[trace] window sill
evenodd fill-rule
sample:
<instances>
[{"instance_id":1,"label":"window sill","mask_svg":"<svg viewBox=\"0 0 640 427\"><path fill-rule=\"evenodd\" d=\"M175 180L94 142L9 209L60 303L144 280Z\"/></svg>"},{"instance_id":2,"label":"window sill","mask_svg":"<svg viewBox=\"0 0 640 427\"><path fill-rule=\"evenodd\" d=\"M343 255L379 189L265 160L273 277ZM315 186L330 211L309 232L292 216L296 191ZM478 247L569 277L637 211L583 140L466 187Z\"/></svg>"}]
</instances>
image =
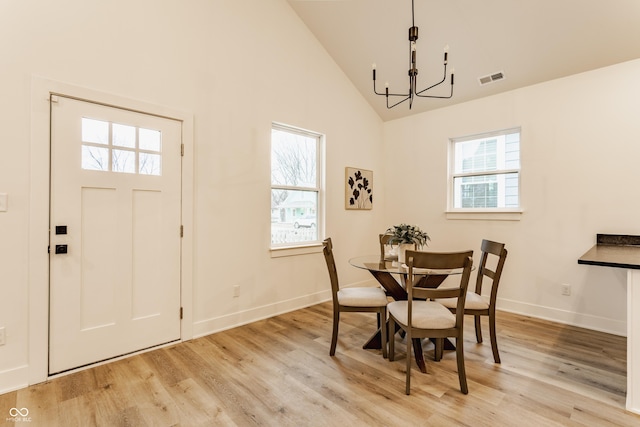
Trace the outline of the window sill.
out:
<instances>
[{"instance_id":1,"label":"window sill","mask_svg":"<svg viewBox=\"0 0 640 427\"><path fill-rule=\"evenodd\" d=\"M317 253L321 253L323 249L322 243L312 243L304 246L296 246L282 247L270 248L270 252L271 258L276 258L293 256L311 254Z\"/></svg>"},{"instance_id":2,"label":"window sill","mask_svg":"<svg viewBox=\"0 0 640 427\"><path fill-rule=\"evenodd\" d=\"M486 220L509 221L518 221L522 219L523 209L505 210L485 210L479 209L477 210L454 210L445 212L446 218L450 220Z\"/></svg>"}]
</instances>

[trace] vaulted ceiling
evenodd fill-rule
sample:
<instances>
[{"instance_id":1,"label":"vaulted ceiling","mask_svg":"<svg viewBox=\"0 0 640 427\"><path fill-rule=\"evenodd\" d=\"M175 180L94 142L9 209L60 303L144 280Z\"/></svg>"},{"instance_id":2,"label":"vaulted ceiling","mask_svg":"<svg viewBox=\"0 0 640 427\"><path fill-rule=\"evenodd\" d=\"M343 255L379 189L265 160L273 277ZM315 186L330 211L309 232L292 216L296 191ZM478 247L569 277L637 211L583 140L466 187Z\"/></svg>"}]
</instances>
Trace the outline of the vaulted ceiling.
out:
<instances>
[{"instance_id":1,"label":"vaulted ceiling","mask_svg":"<svg viewBox=\"0 0 640 427\"><path fill-rule=\"evenodd\" d=\"M379 115L385 121L507 91L630 60L640 58L640 0L415 0L415 25L420 28L417 46L418 90L442 78L443 47L449 45L449 67L455 67L454 98L446 99L415 99L410 111L408 101L390 110L386 108L385 97L373 95L372 64L376 63L378 90L384 92L384 84L388 81L391 92L405 92L408 88L409 50L408 29L411 25L411 0L287 0L294 10ZM479 84L479 78L496 72L504 72L504 79L484 85ZM449 94L446 87L434 94Z\"/></svg>"}]
</instances>

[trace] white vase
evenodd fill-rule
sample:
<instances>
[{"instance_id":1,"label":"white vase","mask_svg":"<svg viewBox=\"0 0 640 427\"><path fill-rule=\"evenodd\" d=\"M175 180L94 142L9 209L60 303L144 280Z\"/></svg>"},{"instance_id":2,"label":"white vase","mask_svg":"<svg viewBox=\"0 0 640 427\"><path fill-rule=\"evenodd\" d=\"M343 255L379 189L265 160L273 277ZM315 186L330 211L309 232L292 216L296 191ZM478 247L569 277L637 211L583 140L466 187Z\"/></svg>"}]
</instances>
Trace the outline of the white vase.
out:
<instances>
[{"instance_id":1,"label":"white vase","mask_svg":"<svg viewBox=\"0 0 640 427\"><path fill-rule=\"evenodd\" d=\"M410 244L406 243L404 243L398 245L398 262L401 263L406 263L406 251L409 250L415 250L415 244L411 243Z\"/></svg>"}]
</instances>

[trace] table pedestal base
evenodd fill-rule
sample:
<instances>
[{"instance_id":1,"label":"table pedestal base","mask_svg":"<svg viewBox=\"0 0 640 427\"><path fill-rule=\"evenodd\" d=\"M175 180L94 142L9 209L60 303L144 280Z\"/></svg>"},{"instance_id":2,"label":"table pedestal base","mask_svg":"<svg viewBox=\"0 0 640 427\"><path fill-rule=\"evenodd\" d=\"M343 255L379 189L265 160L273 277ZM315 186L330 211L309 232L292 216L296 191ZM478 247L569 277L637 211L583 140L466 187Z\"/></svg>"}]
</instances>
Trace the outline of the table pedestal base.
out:
<instances>
[{"instance_id":1,"label":"table pedestal base","mask_svg":"<svg viewBox=\"0 0 640 427\"><path fill-rule=\"evenodd\" d=\"M421 339L415 338L413 341L413 349L416 362L419 369L422 373L427 373L426 366L423 355ZM379 328L374 335L363 345L363 349L381 349L381 332ZM449 339L444 339L444 350L455 350L455 347ZM396 333L400 328L396 325ZM394 339L395 335L394 336L390 336L389 339ZM435 346L435 339L432 340Z\"/></svg>"},{"instance_id":2,"label":"table pedestal base","mask_svg":"<svg viewBox=\"0 0 640 427\"><path fill-rule=\"evenodd\" d=\"M370 270L370 272L383 287L389 296L393 297L397 301L408 299L406 289L397 282L390 273L380 271ZM417 286L436 288L446 279L447 275L430 275L422 278L416 285ZM416 362L421 372L426 373L426 366L423 355L422 348L422 344L420 339L414 339L413 344L414 354ZM363 346L364 349L381 349L381 333L379 329ZM445 339L445 345L444 349L456 349L449 341Z\"/></svg>"}]
</instances>

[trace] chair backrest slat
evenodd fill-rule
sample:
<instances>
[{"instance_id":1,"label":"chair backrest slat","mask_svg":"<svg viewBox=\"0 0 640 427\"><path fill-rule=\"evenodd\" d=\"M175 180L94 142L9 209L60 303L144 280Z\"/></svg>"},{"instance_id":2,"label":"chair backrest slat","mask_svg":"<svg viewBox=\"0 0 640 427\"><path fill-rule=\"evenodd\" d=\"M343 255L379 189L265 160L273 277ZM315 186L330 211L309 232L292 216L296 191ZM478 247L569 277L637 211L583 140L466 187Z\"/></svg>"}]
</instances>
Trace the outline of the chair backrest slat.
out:
<instances>
[{"instance_id":1,"label":"chair backrest slat","mask_svg":"<svg viewBox=\"0 0 640 427\"><path fill-rule=\"evenodd\" d=\"M339 284L337 270L332 249L332 243L331 238L328 238L323 241L323 252L328 269L331 284L333 299L335 301L337 301L337 293L339 290Z\"/></svg>"},{"instance_id":2,"label":"chair backrest slat","mask_svg":"<svg viewBox=\"0 0 640 427\"><path fill-rule=\"evenodd\" d=\"M491 305L494 305L501 276L508 252L505 246L505 244L484 239L482 242L481 247L482 254L476 280L475 292L478 294L482 294L482 289L484 282L484 277L491 279L491 292L490 301ZM493 270L487 267L487 262L490 256L498 259Z\"/></svg>"},{"instance_id":3,"label":"chair backrest slat","mask_svg":"<svg viewBox=\"0 0 640 427\"><path fill-rule=\"evenodd\" d=\"M391 239L392 235L386 234L379 234L380 252L380 261L384 261L385 259L385 246L389 243L387 242Z\"/></svg>"}]
</instances>

